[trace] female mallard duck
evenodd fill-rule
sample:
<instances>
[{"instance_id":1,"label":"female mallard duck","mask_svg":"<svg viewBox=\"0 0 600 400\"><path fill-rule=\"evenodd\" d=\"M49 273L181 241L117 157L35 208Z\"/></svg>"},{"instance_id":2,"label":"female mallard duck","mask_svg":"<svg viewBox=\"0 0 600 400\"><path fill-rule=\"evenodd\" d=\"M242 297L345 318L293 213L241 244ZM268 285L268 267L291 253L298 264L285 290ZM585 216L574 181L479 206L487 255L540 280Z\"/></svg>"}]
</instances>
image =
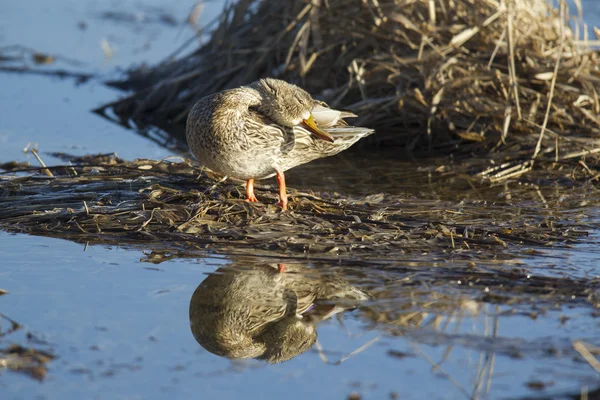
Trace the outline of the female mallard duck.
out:
<instances>
[{"instance_id":1,"label":"female mallard duck","mask_svg":"<svg viewBox=\"0 0 600 400\"><path fill-rule=\"evenodd\" d=\"M361 302L368 299L369 295L342 278L329 274L325 275L300 265L288 265L285 273L279 272L284 270L283 265L238 263L219 268L215 273L208 276L197 288L191 297L189 312L192 333L200 345L213 354L234 359L256 358L272 363L279 363L290 359L310 349L317 339L316 326L319 322L347 309L354 308Z\"/></svg>"},{"instance_id":2,"label":"female mallard duck","mask_svg":"<svg viewBox=\"0 0 600 400\"><path fill-rule=\"evenodd\" d=\"M284 209L288 208L284 171L316 159L334 155L346 149L362 138L374 132L372 129L349 126L342 118L357 117L352 113L330 109L323 103L314 99L303 89L281 80L266 78L243 87L227 90L204 97L193 106L187 120L186 134L189 147L201 164L224 176L246 180L246 197L248 202L258 202L254 192L254 179L262 179L276 176L279 188L279 205Z\"/></svg>"}]
</instances>

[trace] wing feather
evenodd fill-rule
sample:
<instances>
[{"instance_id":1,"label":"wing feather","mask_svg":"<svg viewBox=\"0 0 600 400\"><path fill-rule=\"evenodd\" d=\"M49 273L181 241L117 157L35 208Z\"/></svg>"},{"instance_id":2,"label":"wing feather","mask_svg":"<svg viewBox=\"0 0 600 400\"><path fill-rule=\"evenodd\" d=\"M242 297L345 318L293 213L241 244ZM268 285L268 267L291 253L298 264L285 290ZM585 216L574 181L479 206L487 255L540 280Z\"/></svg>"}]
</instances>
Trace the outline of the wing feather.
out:
<instances>
[{"instance_id":1,"label":"wing feather","mask_svg":"<svg viewBox=\"0 0 600 400\"><path fill-rule=\"evenodd\" d=\"M339 124L343 125L347 125L343 118L354 118L358 116L353 113L348 111L337 110L326 107L321 105L317 105L312 109L311 113L318 125L322 128L326 128L333 127Z\"/></svg>"},{"instance_id":2,"label":"wing feather","mask_svg":"<svg viewBox=\"0 0 600 400\"><path fill-rule=\"evenodd\" d=\"M280 154L285 155L293 150L295 146L295 137L293 128L282 127L267 117L255 110L250 108L249 118L246 119L247 129L246 131L252 133L250 140L253 146L267 151L271 149L279 149Z\"/></svg>"}]
</instances>

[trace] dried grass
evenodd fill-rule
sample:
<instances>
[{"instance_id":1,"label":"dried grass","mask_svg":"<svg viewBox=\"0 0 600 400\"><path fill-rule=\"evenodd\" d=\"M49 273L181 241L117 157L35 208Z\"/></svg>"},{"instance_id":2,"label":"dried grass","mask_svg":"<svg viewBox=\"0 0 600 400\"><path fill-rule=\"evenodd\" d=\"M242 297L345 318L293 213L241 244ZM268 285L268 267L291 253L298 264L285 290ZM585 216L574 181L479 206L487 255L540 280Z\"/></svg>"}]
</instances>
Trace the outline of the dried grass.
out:
<instances>
[{"instance_id":1,"label":"dried grass","mask_svg":"<svg viewBox=\"0 0 600 400\"><path fill-rule=\"evenodd\" d=\"M506 260L535 253L530 247L567 247L587 237L586 222L569 212L562 219L552 204L565 204L566 196L557 192L554 200L546 193L550 207L547 212L526 198L521 206L489 203L481 200L459 202L384 194L358 198L348 198L333 194L322 195L291 191L291 210L283 213L276 205L276 190L259 186L257 195L262 204L246 203L241 186L222 183L193 168L190 163L147 160L128 162L106 155L91 157L70 160L72 165L29 168L29 172L52 171L53 177L13 173L0 175L0 229L61 237L85 242L97 240L148 245L151 250L166 248L176 250L182 246L214 249L231 254L255 254L259 252L269 255L366 263L397 262L401 259L413 260L421 256L430 263L449 259ZM575 196L578 203L584 198L580 192Z\"/></svg>"},{"instance_id":2,"label":"dried grass","mask_svg":"<svg viewBox=\"0 0 600 400\"><path fill-rule=\"evenodd\" d=\"M100 109L114 108L117 114L180 132L190 107L201 97L217 91L242 85L264 76L274 76L297 83L326 100L331 106L348 108L361 115L356 124L374 127L378 131L371 143L404 146L410 150L427 149L446 153L469 154L474 151L485 152L492 157L525 160L539 159L559 161L571 155L600 148L600 68L600 59L588 40L581 18L570 18L566 6L554 7L545 0L328 0L272 2L257 0L239 0L225 9L210 40L188 55L180 56L183 47L154 68L132 70L129 80L118 85L138 89L133 95ZM588 159L596 154L586 153Z\"/></svg>"}]
</instances>

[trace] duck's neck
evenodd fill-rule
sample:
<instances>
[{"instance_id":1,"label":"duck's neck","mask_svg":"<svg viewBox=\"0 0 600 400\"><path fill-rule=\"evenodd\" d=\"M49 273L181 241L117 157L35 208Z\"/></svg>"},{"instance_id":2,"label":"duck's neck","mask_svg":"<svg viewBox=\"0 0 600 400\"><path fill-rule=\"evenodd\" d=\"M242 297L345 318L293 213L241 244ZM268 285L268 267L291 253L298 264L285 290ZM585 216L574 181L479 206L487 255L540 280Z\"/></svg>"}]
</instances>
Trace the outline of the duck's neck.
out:
<instances>
[{"instance_id":1,"label":"duck's neck","mask_svg":"<svg viewBox=\"0 0 600 400\"><path fill-rule=\"evenodd\" d=\"M260 108L262 102L262 98L259 92L253 88L247 87L238 88L230 90L226 100L227 105L226 109L233 111L244 111L250 108Z\"/></svg>"},{"instance_id":2,"label":"duck's neck","mask_svg":"<svg viewBox=\"0 0 600 400\"><path fill-rule=\"evenodd\" d=\"M261 106L262 99L258 91L249 87L241 87L243 88L232 89L227 91L222 95L218 107L214 110L213 121L217 121L219 130L223 132L228 132L230 135L243 132L239 128L244 126L245 122L249 115L251 109L257 109Z\"/></svg>"}]
</instances>

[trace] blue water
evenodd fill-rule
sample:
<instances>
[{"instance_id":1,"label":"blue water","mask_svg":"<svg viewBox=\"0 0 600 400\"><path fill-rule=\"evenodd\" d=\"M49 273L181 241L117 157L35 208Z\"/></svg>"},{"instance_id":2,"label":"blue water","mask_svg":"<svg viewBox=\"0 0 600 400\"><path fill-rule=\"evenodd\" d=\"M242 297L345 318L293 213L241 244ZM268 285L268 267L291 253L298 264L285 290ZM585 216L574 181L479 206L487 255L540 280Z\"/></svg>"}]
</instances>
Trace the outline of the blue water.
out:
<instances>
[{"instance_id":1,"label":"blue water","mask_svg":"<svg viewBox=\"0 0 600 400\"><path fill-rule=\"evenodd\" d=\"M392 336L385 328L371 330L359 310L343 314L344 326L334 320L323 323L318 330L319 340L332 363L375 338L380 338L371 346L337 366L324 363L314 349L283 364L267 365L258 361L230 361L207 352L198 345L190 332L188 314L189 300L197 285L219 266L228 263L226 259L171 260L157 265L139 262L144 256L141 251L101 246L86 246L61 240L0 233L0 255L2 259L1 287L10 293L0 299L3 313L25 324L24 329L43 339L59 358L51 363L48 378L41 384L15 372L0 375L0 386L8 398L89 398L163 398L167 394L183 399L196 395L223 398L253 397L302 399L312 395L318 398L342 398L355 391L369 398L386 398L392 391L404 398L464 398L464 390L472 394L477 380L479 357L494 349L475 341L456 346L441 367L444 373L434 372L427 358L440 361L449 344L431 345L431 338L439 336L433 328L411 329L405 337ZM567 355L548 357L533 351L519 359L497 354L490 389L493 397L526 395L529 391L524 383L537 380L552 382L552 391L571 390L597 382L597 376L587 365L573 362ZM592 342L596 340L599 322L589 318L591 311L588 307L549 311L545 317L536 319L521 315L499 317L497 336L502 340L518 339L533 343L548 341L558 348L568 348L569 340L576 338ZM453 310L447 333L483 337L491 335L494 316L511 308L483 305L479 312ZM409 353L409 357L399 359L387 354L390 350ZM561 314L573 318L563 325L558 321ZM16 252L16 248L27 248L27 254Z\"/></svg>"},{"instance_id":2,"label":"blue water","mask_svg":"<svg viewBox=\"0 0 600 400\"><path fill-rule=\"evenodd\" d=\"M14 1L10 0L2 4L0 14L0 47L19 45L59 57L54 64L45 68L94 73L96 77L83 85L78 85L75 79L1 73L0 78L0 159L37 162L33 156L23 153L23 148L29 143L38 143L39 152L63 152L81 154L116 152L125 159L144 158L161 159L173 153L93 114L89 110L119 98L123 93L106 87L102 82L120 77L120 72L134 64L155 63L171 53L192 35L183 23L195 2L166 2L159 0L131 1L88 1L62 0L58 2L47 2L42 0ZM208 2L199 20L200 24L207 24L217 16L222 7L222 2ZM121 23L101 18L104 12L119 12L140 20L137 22ZM175 17L179 27L151 22L156 15L155 8ZM106 59L100 43L105 39L113 51L112 57ZM59 161L42 153L42 158L49 163ZM76 66L60 57L82 63ZM85 30L79 28L79 23L85 23ZM32 62L28 62L29 67L35 67Z\"/></svg>"},{"instance_id":3,"label":"blue water","mask_svg":"<svg viewBox=\"0 0 600 400\"><path fill-rule=\"evenodd\" d=\"M577 338L598 345L597 336L600 327L591 307L578 302L571 306L537 309L532 306L497 306L474 302L467 291L455 298L456 306L439 313L440 325L448 324L444 335L438 327L413 328L403 331L369 321L364 307L319 325L319 341L332 364L376 337L375 343L337 366L323 362L315 348L283 364L268 365L258 361L231 361L211 354L199 346L190 331L188 315L190 296L207 275L233 260L227 257L170 260L156 265L144 262L143 249L78 244L62 240L0 232L0 288L10 292L0 298L0 312L24 324L24 329L0 340L0 348L14 342L50 350L59 357L49 364L48 376L41 384L26 375L0 370L0 399L82 399L240 398L341 399L356 391L368 399L390 398L393 393L404 399L439 398L448 399L535 396L546 397L600 386L600 376L586 364L575 360L569 343ZM118 70L140 62L156 63L192 35L188 28L151 22L158 6L181 23L193 5L193 1L167 2L162 0L78 1L9 0L0 5L0 47L17 44L80 61L81 67L58 61L52 67L96 73L97 77L79 86L74 79L0 73L0 161L21 160L37 162L21 150L30 142L37 143L46 163L58 162L45 152L64 152L78 154L117 152L122 158L164 158L174 153L88 111L123 94L104 86L102 80L118 76ZM599 276L597 234L587 244L568 250L546 250L546 257L533 257L522 260L534 274L579 276L591 279ZM487 380L477 387L484 357L496 353L488 393ZM137 17L138 21L125 23L99 18L104 11L120 11ZM600 10L593 0L584 1L587 22L600 22ZM504 354L505 344L516 339L526 350L519 359ZM208 2L200 21L205 24L220 12L222 2ZM105 38L115 53L107 60L99 43ZM406 291L397 293L397 305L411 304ZM548 387L540 391L526 386L529 381L543 381ZM28 343L24 333L31 332L44 343ZM550 347L562 350L556 357L543 353ZM446 352L450 353L436 370L428 360L440 362ZM497 339L487 341L496 320ZM406 358L393 357L389 351L408 353ZM328 266L310 266L320 271Z\"/></svg>"}]
</instances>

